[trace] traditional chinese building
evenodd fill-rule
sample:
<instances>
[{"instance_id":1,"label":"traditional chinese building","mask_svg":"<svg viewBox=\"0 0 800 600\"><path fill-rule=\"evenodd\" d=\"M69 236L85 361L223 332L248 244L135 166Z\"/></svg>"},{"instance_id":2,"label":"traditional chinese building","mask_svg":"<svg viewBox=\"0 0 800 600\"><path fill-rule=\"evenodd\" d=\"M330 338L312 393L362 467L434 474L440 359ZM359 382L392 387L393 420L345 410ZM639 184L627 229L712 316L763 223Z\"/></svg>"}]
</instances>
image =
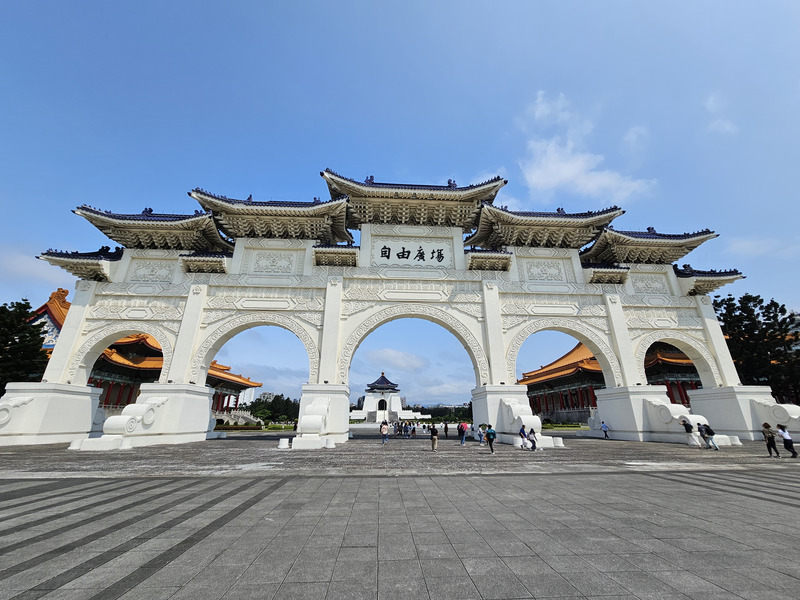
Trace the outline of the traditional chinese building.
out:
<instances>
[{"instance_id":1,"label":"traditional chinese building","mask_svg":"<svg viewBox=\"0 0 800 600\"><path fill-rule=\"evenodd\" d=\"M364 419L368 423L379 423L383 421L394 422L400 420L410 420L429 419L431 415L425 415L407 409L405 399L399 395L398 385L388 380L383 372L378 379L367 386L365 395L359 398L357 409L351 411L350 418L354 420Z\"/></svg>"},{"instance_id":2,"label":"traditional chinese building","mask_svg":"<svg viewBox=\"0 0 800 600\"><path fill-rule=\"evenodd\" d=\"M542 418L557 422L587 422L592 410L598 406L595 391L606 387L598 361L585 345L579 343L562 357L537 370L524 373L518 383L526 386L532 410ZM702 388L700 378L690 359L678 349L666 343L657 343L652 345L645 357L645 369L648 385L662 385L666 387L667 395L671 403L690 407L689 391Z\"/></svg>"},{"instance_id":3,"label":"traditional chinese building","mask_svg":"<svg viewBox=\"0 0 800 600\"><path fill-rule=\"evenodd\" d=\"M141 384L157 382L163 366L163 354L160 346L153 336L146 334L132 334L117 340L104 350L94 364L87 384L102 389L100 404L107 408L121 408L136 401ZM237 408L242 391L261 387L261 383L231 372L231 367L212 361L205 383L213 389L212 411L226 411ZM43 346L50 354L58 338L71 305L66 299L68 291L60 288L52 293L46 303L34 311L32 323L44 323L44 339Z\"/></svg>"}]
</instances>

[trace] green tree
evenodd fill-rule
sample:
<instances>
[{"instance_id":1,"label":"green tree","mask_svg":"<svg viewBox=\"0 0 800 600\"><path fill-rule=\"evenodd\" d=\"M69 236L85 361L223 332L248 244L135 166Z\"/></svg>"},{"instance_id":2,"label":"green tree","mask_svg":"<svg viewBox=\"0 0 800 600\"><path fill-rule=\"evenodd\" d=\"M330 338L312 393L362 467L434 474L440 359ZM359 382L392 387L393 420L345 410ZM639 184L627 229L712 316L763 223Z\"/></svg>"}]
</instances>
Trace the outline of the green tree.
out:
<instances>
[{"instance_id":1,"label":"green tree","mask_svg":"<svg viewBox=\"0 0 800 600\"><path fill-rule=\"evenodd\" d=\"M10 382L39 380L44 372L48 360L46 352L42 349L44 324L33 325L28 321L32 315L31 307L27 299L16 302L0 305L0 397L5 391L6 384Z\"/></svg>"},{"instance_id":2,"label":"green tree","mask_svg":"<svg viewBox=\"0 0 800 600\"><path fill-rule=\"evenodd\" d=\"M797 315L789 312L784 305L772 299L767 303L759 295L745 294L737 300L731 294L725 297L715 296L714 306L742 384L747 385L769 385L778 399L797 398L800 391L798 379L800 372L800 348L797 337L800 325Z\"/></svg>"},{"instance_id":3,"label":"green tree","mask_svg":"<svg viewBox=\"0 0 800 600\"><path fill-rule=\"evenodd\" d=\"M288 421L297 419L299 415L299 402L281 394L270 397L269 393L262 393L260 396L247 406L242 406L243 409L248 410L250 414L266 423L273 420L282 421Z\"/></svg>"}]
</instances>

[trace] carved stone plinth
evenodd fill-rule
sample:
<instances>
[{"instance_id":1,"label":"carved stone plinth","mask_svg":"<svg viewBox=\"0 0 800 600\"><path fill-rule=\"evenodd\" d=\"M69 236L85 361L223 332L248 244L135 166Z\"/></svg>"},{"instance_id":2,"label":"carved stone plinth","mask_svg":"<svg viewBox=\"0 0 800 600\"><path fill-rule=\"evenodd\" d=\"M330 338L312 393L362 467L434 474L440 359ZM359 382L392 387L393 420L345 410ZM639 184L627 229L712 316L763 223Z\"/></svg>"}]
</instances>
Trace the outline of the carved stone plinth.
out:
<instances>
[{"instance_id":1,"label":"carved stone plinth","mask_svg":"<svg viewBox=\"0 0 800 600\"><path fill-rule=\"evenodd\" d=\"M98 411L99 398L102 390L98 388L54 383L19 382L7 384L5 394L0 400L0 446L11 445L68 443L88 437Z\"/></svg>"},{"instance_id":2,"label":"carved stone plinth","mask_svg":"<svg viewBox=\"0 0 800 600\"><path fill-rule=\"evenodd\" d=\"M210 417L213 390L207 387L189 384L142 384L136 403L125 407L121 415L112 416L105 420L102 437L75 441L69 449L84 450L128 449L133 447L163 444L175 444L202 441L215 436L213 432L214 424Z\"/></svg>"},{"instance_id":3,"label":"carved stone plinth","mask_svg":"<svg viewBox=\"0 0 800 600\"><path fill-rule=\"evenodd\" d=\"M327 446L329 438L334 443L343 443L348 439L349 425L349 387L345 385L319 384L304 384L302 388L298 426L298 435L292 440L292 449L319 449Z\"/></svg>"}]
</instances>

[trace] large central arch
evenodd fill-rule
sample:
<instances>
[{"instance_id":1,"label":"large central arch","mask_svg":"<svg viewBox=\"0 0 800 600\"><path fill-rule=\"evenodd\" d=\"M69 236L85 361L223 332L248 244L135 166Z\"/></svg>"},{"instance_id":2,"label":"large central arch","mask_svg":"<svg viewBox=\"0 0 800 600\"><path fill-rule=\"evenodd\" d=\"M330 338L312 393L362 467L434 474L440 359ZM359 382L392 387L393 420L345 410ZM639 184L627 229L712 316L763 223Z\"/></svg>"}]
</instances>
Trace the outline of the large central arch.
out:
<instances>
[{"instance_id":1,"label":"large central arch","mask_svg":"<svg viewBox=\"0 0 800 600\"><path fill-rule=\"evenodd\" d=\"M349 382L349 370L354 353L366 337L373 331L385 323L402 318L419 318L427 320L442 326L455 336L461 343L469 356L474 368L477 387L488 379L489 374L488 361L485 353L481 345L476 338L463 323L450 314L434 305L414 304L400 304L381 309L376 313L364 319L347 338L342 348L338 366L338 380L344 383Z\"/></svg>"}]
</instances>

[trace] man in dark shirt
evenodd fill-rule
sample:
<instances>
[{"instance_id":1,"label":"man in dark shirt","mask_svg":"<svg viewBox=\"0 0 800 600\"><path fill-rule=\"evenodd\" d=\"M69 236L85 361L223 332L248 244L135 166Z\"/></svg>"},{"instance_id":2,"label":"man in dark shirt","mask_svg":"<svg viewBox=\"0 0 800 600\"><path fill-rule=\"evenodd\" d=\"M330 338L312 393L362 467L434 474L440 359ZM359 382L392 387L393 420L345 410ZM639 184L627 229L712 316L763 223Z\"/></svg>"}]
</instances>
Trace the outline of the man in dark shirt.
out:
<instances>
[{"instance_id":1,"label":"man in dark shirt","mask_svg":"<svg viewBox=\"0 0 800 600\"><path fill-rule=\"evenodd\" d=\"M437 452L438 442L438 431L434 423L429 428L431 440L432 451Z\"/></svg>"}]
</instances>

